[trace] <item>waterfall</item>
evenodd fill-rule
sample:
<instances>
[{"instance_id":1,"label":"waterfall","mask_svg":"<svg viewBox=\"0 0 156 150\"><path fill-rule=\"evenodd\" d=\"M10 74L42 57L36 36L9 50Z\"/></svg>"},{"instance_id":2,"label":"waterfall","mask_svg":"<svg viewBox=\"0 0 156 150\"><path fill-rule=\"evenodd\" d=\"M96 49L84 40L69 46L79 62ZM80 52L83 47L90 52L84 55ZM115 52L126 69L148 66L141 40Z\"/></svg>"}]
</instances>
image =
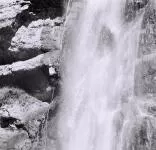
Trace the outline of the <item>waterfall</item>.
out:
<instances>
[{"instance_id":1,"label":"waterfall","mask_svg":"<svg viewBox=\"0 0 156 150\"><path fill-rule=\"evenodd\" d=\"M73 34L74 40L72 40L72 48L67 52L64 64L65 68L62 76L63 80L62 91L62 97L63 101L60 107L58 122L58 131L59 143L58 149L61 150L134 150L133 146L129 146L127 143L131 144L132 138L128 125L130 120L135 120L136 114L140 115L135 99L134 88L134 83L135 67L137 56L139 37L141 30L142 15L140 14L133 19L133 21L127 22L125 20L124 15L126 0L87 0L84 9L81 13L80 19L77 24L72 27L76 30Z\"/></svg>"}]
</instances>

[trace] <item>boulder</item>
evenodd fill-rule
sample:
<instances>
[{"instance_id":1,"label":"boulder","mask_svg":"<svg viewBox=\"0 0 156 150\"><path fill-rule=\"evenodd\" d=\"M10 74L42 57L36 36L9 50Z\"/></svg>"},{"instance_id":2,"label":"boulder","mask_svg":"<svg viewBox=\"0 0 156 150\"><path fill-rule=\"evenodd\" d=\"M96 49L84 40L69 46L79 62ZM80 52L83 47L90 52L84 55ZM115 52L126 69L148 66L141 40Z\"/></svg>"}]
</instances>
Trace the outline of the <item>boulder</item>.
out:
<instances>
[{"instance_id":1,"label":"boulder","mask_svg":"<svg viewBox=\"0 0 156 150\"><path fill-rule=\"evenodd\" d=\"M63 28L62 26L63 22L61 18L57 18L53 20L50 19L33 21L27 26L29 27L23 26L20 28L18 30L13 38L11 42L11 46L10 46L9 50L12 54L15 60L24 60L29 59L43 53L50 51L59 50L61 49L60 45L62 34Z\"/></svg>"},{"instance_id":2,"label":"boulder","mask_svg":"<svg viewBox=\"0 0 156 150\"><path fill-rule=\"evenodd\" d=\"M0 105L1 103L0 110L0 133L1 131L0 140L0 145L1 149L6 150L10 149L21 150L22 147L26 150L28 150L32 148L32 143L34 143L36 138L37 139L39 135L41 136L41 132L40 134L39 133L43 129L40 127L44 126L45 118L50 106L48 103L42 102L31 96L22 90L16 88L12 88L6 87L0 89Z\"/></svg>"},{"instance_id":3,"label":"boulder","mask_svg":"<svg viewBox=\"0 0 156 150\"><path fill-rule=\"evenodd\" d=\"M21 61L13 63L14 64L0 66L0 77L1 87L6 86L16 86L21 88L25 90L30 94L39 99L43 101L47 101L50 102L52 97L53 89L56 85L53 81L53 83L51 83L50 78L56 81L55 76L50 75L49 72L49 65L57 69L57 67L59 64L59 59L58 61L60 51L55 51L53 52L49 52L45 54L42 54L31 59L25 61ZM55 70L53 73L55 74Z\"/></svg>"},{"instance_id":4,"label":"boulder","mask_svg":"<svg viewBox=\"0 0 156 150\"><path fill-rule=\"evenodd\" d=\"M57 107L54 101L54 97L60 94L59 85L60 78L59 74L61 42L63 30L63 24L64 20L61 18L63 11L63 0L58 0L1 0L0 3L0 65L0 131L0 150L7 150L11 149L18 150L24 150L41 149L45 148L45 142L47 134L47 119L48 117L52 119L56 112Z\"/></svg>"}]
</instances>

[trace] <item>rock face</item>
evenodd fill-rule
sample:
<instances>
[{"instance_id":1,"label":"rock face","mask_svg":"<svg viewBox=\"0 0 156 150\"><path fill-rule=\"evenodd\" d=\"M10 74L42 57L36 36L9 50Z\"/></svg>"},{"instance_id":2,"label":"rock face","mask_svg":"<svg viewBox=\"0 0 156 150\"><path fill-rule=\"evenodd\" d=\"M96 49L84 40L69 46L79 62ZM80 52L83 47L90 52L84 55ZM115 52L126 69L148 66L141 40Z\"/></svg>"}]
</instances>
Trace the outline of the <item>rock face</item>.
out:
<instances>
[{"instance_id":1,"label":"rock face","mask_svg":"<svg viewBox=\"0 0 156 150\"><path fill-rule=\"evenodd\" d=\"M135 1L131 1L130 5L126 7L131 7L131 9L127 9L126 15L126 19L127 21L131 21L135 19L141 12L144 12L139 42L139 46L138 50L137 61L135 71L135 85L134 89L135 93L135 100L141 112L142 112L146 115L136 115L136 117L131 120L127 125L127 129L126 130L131 132L126 132L126 135L131 134L128 136L132 137L132 141L130 141L129 145L126 145L127 140L125 143L125 150L127 146L127 149L129 150L133 148L137 150L143 149L142 150L148 149L153 150L155 149L156 142L155 139L156 134L155 131L155 125L156 121L155 114L156 82L155 78L156 74L156 60L155 62L156 56L155 50L156 46L155 44L156 38L155 34L156 34L155 26L156 28L155 11L156 6L154 1L142 0ZM131 12L129 11L127 10L131 10Z\"/></svg>"},{"instance_id":2,"label":"rock face","mask_svg":"<svg viewBox=\"0 0 156 150\"><path fill-rule=\"evenodd\" d=\"M49 111L50 120L48 132L48 136L51 138L49 142L55 141L56 124L55 122L57 119L55 115L57 112L58 106L52 105L55 100L59 102L60 86L60 77L59 73L60 59L60 55L64 57L61 51L63 42L63 51L66 52L72 48L72 36L71 36L74 31L73 26L77 22L79 15L83 8L83 3L77 0L74 0L64 22L63 13L63 0L1 0L0 5L0 85L0 150L6 150L10 149L21 150L31 150L35 149L39 150L43 150L42 144L44 144L43 138L45 135L44 131L46 127L47 112ZM132 126L128 126L127 128L133 138L131 145L136 146L135 149L144 150L149 143L147 134L148 130L154 131L150 136L152 137L152 145L151 150L155 150L155 115L156 75L156 56L155 52L156 46L156 17L155 2L147 0L127 0L124 17L126 23L134 20L141 12L145 10L143 20L138 53L138 60L136 65L135 80L135 96L140 100L143 96L147 100L142 100L142 106L152 118L148 117L140 117L135 120L132 120ZM99 40L99 45L104 44L108 46L112 46L109 42L114 40L111 34L104 26L104 31L101 31L102 35ZM40 148L35 146L40 144ZM127 147L125 142L125 147Z\"/></svg>"},{"instance_id":3,"label":"rock face","mask_svg":"<svg viewBox=\"0 0 156 150\"><path fill-rule=\"evenodd\" d=\"M57 18L54 20L47 19L45 20L39 20L31 22L28 27L23 26L20 28L18 30L13 38L11 42L11 47L10 45L9 51L12 52L13 56L14 56L15 60L24 60L29 59L43 53L50 51L60 50L60 42L61 40L63 27L62 26L63 22L61 18Z\"/></svg>"},{"instance_id":4,"label":"rock face","mask_svg":"<svg viewBox=\"0 0 156 150\"><path fill-rule=\"evenodd\" d=\"M44 120L49 109L49 105L50 104L41 102L35 98L27 94L23 91L19 89L11 88L3 88L1 89L0 100L0 105L1 103L0 112L0 129L1 133L0 138L0 149L6 150L11 149L15 149L20 150L23 148L26 150L32 149L33 143L37 137L38 132L42 132L41 131L40 127L43 126L43 120Z\"/></svg>"},{"instance_id":5,"label":"rock face","mask_svg":"<svg viewBox=\"0 0 156 150\"><path fill-rule=\"evenodd\" d=\"M0 3L0 9L1 7L0 14L0 24L1 22L0 29L0 64L8 63L14 60L11 58L11 54L6 50L9 48L10 44L10 42L15 33L17 29L14 24L16 20L16 17L21 13L29 7L28 3L22 6L21 5L23 1L15 1L17 0L6 1L2 0Z\"/></svg>"},{"instance_id":6,"label":"rock face","mask_svg":"<svg viewBox=\"0 0 156 150\"><path fill-rule=\"evenodd\" d=\"M21 88L25 90L30 94L43 101L51 101L52 91L52 86L56 86L50 83L49 72L49 64L53 64L53 66L57 66L57 63L59 55L59 51L54 51L56 52L50 52L46 54L42 54L31 59L25 61L21 61L13 63L14 64L8 65L0 66L0 77L1 87L6 86L16 86Z\"/></svg>"},{"instance_id":7,"label":"rock face","mask_svg":"<svg viewBox=\"0 0 156 150\"><path fill-rule=\"evenodd\" d=\"M0 140L0 150L7 150L11 149L20 150L26 150L43 149L44 142L43 139L45 135L44 131L46 127L47 113L51 110L55 109L52 104L55 97L59 95L60 85L60 78L59 71L61 44L60 44L62 37L64 20L62 16L63 12L63 1L59 0L7 0L1 0L0 3L0 65L0 133L1 131ZM52 110L51 115L54 113Z\"/></svg>"},{"instance_id":8,"label":"rock face","mask_svg":"<svg viewBox=\"0 0 156 150\"><path fill-rule=\"evenodd\" d=\"M140 40L138 54L138 61L139 59L137 66L136 65L138 72L137 70L136 77L136 95L140 95L155 94L156 90L155 81L155 74L156 70L155 55L156 57L155 50L156 46L155 41L156 41L155 34L156 34L155 29L156 25L155 14L155 5L153 2L149 2L145 9L145 13L143 17L142 30L140 37Z\"/></svg>"},{"instance_id":9,"label":"rock face","mask_svg":"<svg viewBox=\"0 0 156 150\"><path fill-rule=\"evenodd\" d=\"M15 22L16 16L22 12L24 10L28 9L29 5L29 2L22 6L20 5L25 1L21 0L22 1L13 0L7 1L3 0L1 1L0 2L0 9L1 7L0 14L1 14L0 19L1 25L0 23L0 28L4 28L8 26L10 26Z\"/></svg>"},{"instance_id":10,"label":"rock face","mask_svg":"<svg viewBox=\"0 0 156 150\"><path fill-rule=\"evenodd\" d=\"M147 4L148 6L149 0L126 0L125 13L125 21L131 21L135 18L138 13L138 11L139 11L146 7Z\"/></svg>"},{"instance_id":11,"label":"rock face","mask_svg":"<svg viewBox=\"0 0 156 150\"><path fill-rule=\"evenodd\" d=\"M56 84L52 82L49 76L49 68L52 67L56 69L58 65L59 55L61 47L60 46L63 30L63 20L61 17L57 18L62 14L57 14L55 19L49 19L55 17L50 15L47 9L53 10L57 7L55 11L62 8L61 2L55 2L51 3L51 1L40 2L34 1L20 1L12 0L7 2L3 0L0 4L3 9L1 11L1 16L3 24L1 24L0 33L0 41L1 45L0 52L0 64L3 66L0 66L0 77L1 83L0 87L7 86L7 85L16 86L25 90L30 94L43 101L51 101L52 94ZM56 77L52 77L54 81ZM37 10L39 9L40 13ZM43 5L44 7L40 7Z\"/></svg>"},{"instance_id":12,"label":"rock face","mask_svg":"<svg viewBox=\"0 0 156 150\"><path fill-rule=\"evenodd\" d=\"M58 2L54 2L54 0L51 4L51 0L41 1L39 2L34 0L30 1L26 0L22 0L16 1L18 0L4 1L4 0L0 2L0 9L1 7L0 15L0 23L1 21L0 30L0 64L6 64L14 62L17 58L11 53L13 52L8 50L9 48L12 50L12 47L16 47L16 43L19 38L21 42L25 42L22 37L19 37L20 32L22 35L26 34L25 39L27 38L31 38L32 36L32 42L38 42L39 39L34 39L37 38L35 37L40 38L40 35L36 35L42 33L42 29L43 27L43 32L48 32L49 31L52 33L49 35L57 34L53 32L59 29L55 29L54 28L52 32L51 29L54 25L50 19L48 24L48 18L52 18L53 19L57 17L57 16L61 16L63 10L62 5L62 1ZM39 44L37 45L33 45L30 47L29 43L25 43L28 44L30 49L31 49L32 46L39 46ZM57 25L57 22L56 26L59 26L59 20ZM36 22L35 22L31 24L32 21L38 21ZM35 28L38 28L37 31L35 31ZM30 35L31 30L32 31L32 35ZM12 38L15 36L17 38ZM43 50L45 49L42 46ZM57 13L58 11L59 9L59 13ZM38 19L43 19L43 22L42 20ZM33 34L33 32L37 32ZM21 57L23 56L19 56L17 57ZM50 14L53 13L55 14ZM24 46L23 49L25 48ZM47 27L46 26L47 23Z\"/></svg>"}]
</instances>

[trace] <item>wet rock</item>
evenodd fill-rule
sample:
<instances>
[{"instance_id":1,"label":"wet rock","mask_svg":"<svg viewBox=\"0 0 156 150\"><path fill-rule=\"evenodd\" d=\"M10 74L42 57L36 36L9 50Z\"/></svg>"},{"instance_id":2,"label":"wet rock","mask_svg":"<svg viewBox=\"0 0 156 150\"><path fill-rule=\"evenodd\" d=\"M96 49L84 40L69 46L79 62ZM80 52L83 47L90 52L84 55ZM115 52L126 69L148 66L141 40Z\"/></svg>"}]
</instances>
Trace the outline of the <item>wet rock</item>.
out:
<instances>
[{"instance_id":1,"label":"wet rock","mask_svg":"<svg viewBox=\"0 0 156 150\"><path fill-rule=\"evenodd\" d=\"M112 33L108 27L104 26L103 26L100 31L98 42L99 42L98 45L98 49L102 50L103 52L103 48L104 46L108 48L109 50L109 48L112 49L114 45L114 38Z\"/></svg>"},{"instance_id":2,"label":"wet rock","mask_svg":"<svg viewBox=\"0 0 156 150\"><path fill-rule=\"evenodd\" d=\"M149 0L127 0L126 3L125 10L125 14L124 14L126 22L127 21L131 21L135 18L137 14L141 9L146 7L147 4L148 6Z\"/></svg>"},{"instance_id":3,"label":"wet rock","mask_svg":"<svg viewBox=\"0 0 156 150\"><path fill-rule=\"evenodd\" d=\"M47 144L48 142L46 149L48 150L53 149L57 149L57 145L58 147L57 142L58 142L57 140L58 134L57 125L57 121L59 113L59 110L60 106L59 108L61 101L61 97L56 97L50 105L51 105L50 108L48 116L47 129L47 134L46 132L47 136L46 134L47 138Z\"/></svg>"},{"instance_id":4,"label":"wet rock","mask_svg":"<svg viewBox=\"0 0 156 150\"><path fill-rule=\"evenodd\" d=\"M142 23L142 30L140 36L139 46L138 53L138 62L139 62L136 66L135 89L136 95L145 95L149 93L151 94L155 94L156 92L156 83L155 79L156 73L156 64L155 59L156 53L155 55L156 43L156 19L155 7L155 3L154 1L150 1L145 10Z\"/></svg>"},{"instance_id":5,"label":"wet rock","mask_svg":"<svg viewBox=\"0 0 156 150\"><path fill-rule=\"evenodd\" d=\"M133 149L138 150L154 150L155 148L156 139L155 138L156 133L155 130L155 125L154 125L156 122L155 118L151 118L150 116L137 116L135 119L131 120L128 121L126 125L123 131L124 131L123 133L124 143L122 143L123 150L129 150Z\"/></svg>"},{"instance_id":6,"label":"wet rock","mask_svg":"<svg viewBox=\"0 0 156 150\"><path fill-rule=\"evenodd\" d=\"M138 59L136 64L135 73L135 85L134 89L135 93L135 96L143 98L140 101L141 105L137 107L141 110L141 116L137 119L139 120L134 122L134 126L135 126L131 132L134 134L131 138L132 140L130 145L132 145L129 149L133 148L137 150L154 150L156 145L156 140L155 125L154 125L156 122L155 118L156 112L155 100L156 92L156 60L156 55L155 51L156 45L156 22L155 15L156 17L155 8L155 2L153 1L149 1L144 10L144 14L142 24L142 30L140 36L139 46L138 53ZM146 96L147 97L146 100L144 100Z\"/></svg>"},{"instance_id":7,"label":"wet rock","mask_svg":"<svg viewBox=\"0 0 156 150\"><path fill-rule=\"evenodd\" d=\"M134 10L138 10L144 8L147 4L149 1L150 0L134 0L133 3L134 7L133 5L134 9Z\"/></svg>"},{"instance_id":8,"label":"wet rock","mask_svg":"<svg viewBox=\"0 0 156 150\"><path fill-rule=\"evenodd\" d=\"M155 62L156 55L154 54L150 54L152 55L146 55L142 57L139 59L138 60L137 64L136 64L135 81L135 94L138 96L145 95L149 93L151 94L155 94L156 92L155 75L156 77L156 60Z\"/></svg>"},{"instance_id":9,"label":"wet rock","mask_svg":"<svg viewBox=\"0 0 156 150\"><path fill-rule=\"evenodd\" d=\"M142 28L142 32L140 36L140 40L138 53L138 57L142 57L143 55L147 55L153 53L155 53L156 45L156 12L155 7L153 3L150 3L152 4L148 6L145 10L144 16L143 17Z\"/></svg>"}]
</instances>

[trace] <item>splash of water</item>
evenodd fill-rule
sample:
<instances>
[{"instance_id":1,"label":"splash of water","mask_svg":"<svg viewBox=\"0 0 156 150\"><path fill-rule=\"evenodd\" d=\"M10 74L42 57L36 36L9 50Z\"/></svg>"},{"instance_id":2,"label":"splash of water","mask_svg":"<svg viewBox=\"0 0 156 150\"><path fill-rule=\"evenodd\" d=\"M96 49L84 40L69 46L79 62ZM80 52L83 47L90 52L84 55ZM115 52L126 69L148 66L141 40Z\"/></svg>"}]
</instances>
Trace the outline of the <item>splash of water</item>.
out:
<instances>
[{"instance_id":1,"label":"splash of water","mask_svg":"<svg viewBox=\"0 0 156 150\"><path fill-rule=\"evenodd\" d=\"M69 52L65 62L65 71L63 77L63 91L62 96L64 99L61 109L58 125L60 144L60 149L63 150L126 150L123 145L123 136L124 130L123 128L126 123L126 120L134 116L133 113L135 113L132 106L134 99L134 75L136 58L137 52L141 20L139 17L130 23L125 23L123 15L126 0L88 0L86 4L85 10L82 14L80 24L76 26L77 30L71 51ZM121 114L121 110L124 112L124 116Z\"/></svg>"}]
</instances>

